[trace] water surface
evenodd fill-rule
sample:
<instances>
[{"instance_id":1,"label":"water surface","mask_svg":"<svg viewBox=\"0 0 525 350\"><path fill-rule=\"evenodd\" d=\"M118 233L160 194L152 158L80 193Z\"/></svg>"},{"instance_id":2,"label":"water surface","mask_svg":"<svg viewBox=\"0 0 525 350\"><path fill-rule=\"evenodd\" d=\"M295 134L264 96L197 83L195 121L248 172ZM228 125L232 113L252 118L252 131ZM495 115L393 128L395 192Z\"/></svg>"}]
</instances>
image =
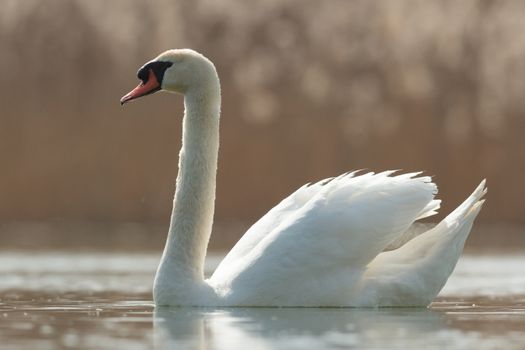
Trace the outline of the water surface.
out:
<instances>
[{"instance_id":1,"label":"water surface","mask_svg":"<svg viewBox=\"0 0 525 350\"><path fill-rule=\"evenodd\" d=\"M347 309L263 308L153 308L150 291L152 279L159 257L155 254L66 253L46 252L38 253L11 252L0 254L0 337L3 349L107 348L118 349L168 348L187 349L299 349L309 348L404 349L408 348L463 349L521 349L525 347L525 256L466 256L461 259L456 270L437 300L428 308ZM221 257L213 255L206 265L209 273Z\"/></svg>"}]
</instances>

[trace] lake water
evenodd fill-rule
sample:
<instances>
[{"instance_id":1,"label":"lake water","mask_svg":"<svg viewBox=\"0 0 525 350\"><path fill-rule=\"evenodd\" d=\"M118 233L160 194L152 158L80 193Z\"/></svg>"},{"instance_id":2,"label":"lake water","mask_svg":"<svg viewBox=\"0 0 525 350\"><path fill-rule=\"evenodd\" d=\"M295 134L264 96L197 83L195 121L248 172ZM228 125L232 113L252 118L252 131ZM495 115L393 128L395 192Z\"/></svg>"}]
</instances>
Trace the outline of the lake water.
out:
<instances>
[{"instance_id":1,"label":"lake water","mask_svg":"<svg viewBox=\"0 0 525 350\"><path fill-rule=\"evenodd\" d=\"M525 255L464 256L437 300L428 308L343 309L249 308L154 308L151 299L150 289L159 254L147 254L36 252L2 252L0 256L0 343L2 349L48 349L65 348L108 349L288 349L347 349L525 349ZM207 272L211 272L221 258L214 254L207 262Z\"/></svg>"}]
</instances>

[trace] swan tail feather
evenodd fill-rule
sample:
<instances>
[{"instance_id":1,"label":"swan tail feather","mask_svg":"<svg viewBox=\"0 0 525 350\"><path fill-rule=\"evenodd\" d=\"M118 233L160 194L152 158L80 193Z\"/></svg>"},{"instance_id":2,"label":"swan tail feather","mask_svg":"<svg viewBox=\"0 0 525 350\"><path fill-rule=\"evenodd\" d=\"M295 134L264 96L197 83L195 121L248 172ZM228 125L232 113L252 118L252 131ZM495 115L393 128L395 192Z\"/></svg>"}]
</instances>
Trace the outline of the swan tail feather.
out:
<instances>
[{"instance_id":1,"label":"swan tail feather","mask_svg":"<svg viewBox=\"0 0 525 350\"><path fill-rule=\"evenodd\" d=\"M480 201L487 192L486 183L485 179L481 181L481 182L471 195L459 206L443 220L440 224L449 225L453 224L457 222L463 218L476 203Z\"/></svg>"},{"instance_id":2,"label":"swan tail feather","mask_svg":"<svg viewBox=\"0 0 525 350\"><path fill-rule=\"evenodd\" d=\"M473 221L479 213L484 202L483 196L488 192L485 186L485 180L483 180L470 196L460 205L437 225L433 228L415 238L407 243L408 247L412 252L412 255L430 254L429 248L440 246L447 246L451 240L458 239L462 241L461 249L458 253L458 258L463 246L463 244L469 234ZM463 227L468 227L468 230L464 230ZM449 238L443 237L448 236Z\"/></svg>"},{"instance_id":3,"label":"swan tail feather","mask_svg":"<svg viewBox=\"0 0 525 350\"><path fill-rule=\"evenodd\" d=\"M487 193L484 179L473 193L459 206L436 226L411 240L397 249L380 253L367 267L360 294L373 296L362 300L359 305L364 306L368 304L372 305L389 306L393 305L420 306L426 306L434 299L441 290L456 266L475 219L479 213L485 201L482 197ZM403 295L403 299L395 299L398 295Z\"/></svg>"}]
</instances>

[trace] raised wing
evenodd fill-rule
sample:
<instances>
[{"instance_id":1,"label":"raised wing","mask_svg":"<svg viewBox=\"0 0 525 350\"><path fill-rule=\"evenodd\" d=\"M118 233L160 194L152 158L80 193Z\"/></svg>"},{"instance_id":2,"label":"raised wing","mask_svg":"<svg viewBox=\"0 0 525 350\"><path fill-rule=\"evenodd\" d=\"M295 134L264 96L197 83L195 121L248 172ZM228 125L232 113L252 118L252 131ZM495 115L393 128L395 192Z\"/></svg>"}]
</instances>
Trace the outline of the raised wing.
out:
<instances>
[{"instance_id":1,"label":"raised wing","mask_svg":"<svg viewBox=\"0 0 525 350\"><path fill-rule=\"evenodd\" d=\"M325 179L313 184L306 184L284 199L261 218L256 223L252 225L225 257L217 268L219 270L229 265L234 261L239 259L248 253L267 235L287 218L291 216L296 211L300 209L329 183L339 181L344 178L348 179L354 176L358 171L344 174L336 178Z\"/></svg>"},{"instance_id":2,"label":"raised wing","mask_svg":"<svg viewBox=\"0 0 525 350\"><path fill-rule=\"evenodd\" d=\"M392 171L378 174L370 173L358 176L345 175L308 187L303 187L282 202L249 230L210 278L210 282L225 293L240 291L247 297L252 291L271 299L273 285L293 282L306 278L305 273L317 276L342 270L361 269L403 232L418 218L436 209L438 204L432 200L437 189L429 177L418 177L414 174L391 176Z\"/></svg>"}]
</instances>

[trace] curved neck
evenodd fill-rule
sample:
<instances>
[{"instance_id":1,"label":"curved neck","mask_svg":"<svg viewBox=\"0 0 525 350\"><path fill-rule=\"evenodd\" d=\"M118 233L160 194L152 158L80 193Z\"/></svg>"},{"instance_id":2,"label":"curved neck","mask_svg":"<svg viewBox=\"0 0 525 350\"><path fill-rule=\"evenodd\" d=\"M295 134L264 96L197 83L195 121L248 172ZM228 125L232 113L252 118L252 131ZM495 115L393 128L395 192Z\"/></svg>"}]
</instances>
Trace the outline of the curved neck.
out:
<instances>
[{"instance_id":1,"label":"curved neck","mask_svg":"<svg viewBox=\"0 0 525 350\"><path fill-rule=\"evenodd\" d=\"M175 280L182 278L195 281L202 281L205 256L213 222L216 176L219 141L220 89L217 81L217 86L212 86L208 91L188 92L185 96L185 113L183 123L183 131L182 146L179 156L179 169L168 237L156 278Z\"/></svg>"}]
</instances>

